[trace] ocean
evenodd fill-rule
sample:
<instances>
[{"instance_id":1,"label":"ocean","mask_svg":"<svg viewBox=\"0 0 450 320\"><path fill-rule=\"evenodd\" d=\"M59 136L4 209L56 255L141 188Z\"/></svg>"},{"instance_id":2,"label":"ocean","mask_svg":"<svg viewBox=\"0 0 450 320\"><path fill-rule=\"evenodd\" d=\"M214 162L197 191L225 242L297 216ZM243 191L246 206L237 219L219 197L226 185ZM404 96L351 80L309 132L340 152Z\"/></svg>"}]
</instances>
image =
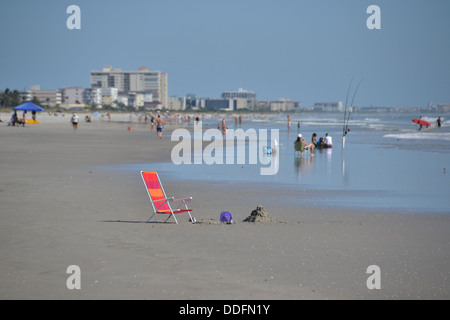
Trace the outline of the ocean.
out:
<instances>
[{"instance_id":1,"label":"ocean","mask_svg":"<svg viewBox=\"0 0 450 320\"><path fill-rule=\"evenodd\" d=\"M352 114L349 124L350 131L347 135L344 149L342 145L344 114L307 113L303 114L292 114L291 130L287 126L287 115L245 118L242 124L242 130L278 129L278 151L270 155L262 152L265 146L275 144L270 139L258 142L259 163L250 164L248 154L250 142L247 140L234 145L235 154L241 151L246 151L246 163L226 164L225 156L228 151L225 143L223 149L224 164L184 164L176 165L172 162L151 164L132 165L132 169L147 170L156 170L166 179L207 181L226 181L232 183L252 183L256 185L265 184L278 192L298 190L298 195L287 200L292 204L307 207L339 208L383 212L450 214L450 117L441 116L442 126L439 130L434 127L418 131L418 126L411 121L414 117L409 114ZM309 151L301 157L295 152L293 143L300 132L309 144L313 133L317 133L317 137L324 137L327 132L333 139L333 149L316 150L313 157ZM260 168L269 166L262 164L278 160L278 172L274 175L261 175ZM203 131L207 128L216 128L220 119L203 119ZM227 128L235 129L234 119L227 119ZM422 118L435 124L438 116L425 117ZM192 160L201 158L202 154L194 154ZM170 140L170 133L163 137ZM300 130L296 126L300 120Z\"/></svg>"}]
</instances>

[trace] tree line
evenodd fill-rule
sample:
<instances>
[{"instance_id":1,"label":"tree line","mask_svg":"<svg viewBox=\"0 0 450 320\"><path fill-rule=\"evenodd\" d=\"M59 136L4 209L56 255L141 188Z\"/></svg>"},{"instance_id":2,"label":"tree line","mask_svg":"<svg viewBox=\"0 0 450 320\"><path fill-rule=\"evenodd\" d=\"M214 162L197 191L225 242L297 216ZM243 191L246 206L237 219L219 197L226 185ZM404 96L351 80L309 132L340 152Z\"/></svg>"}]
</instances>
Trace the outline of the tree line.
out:
<instances>
[{"instance_id":1,"label":"tree line","mask_svg":"<svg viewBox=\"0 0 450 320\"><path fill-rule=\"evenodd\" d=\"M26 98L22 96L19 91L15 89L13 90L7 88L4 90L0 90L0 107L5 108L12 108L24 103ZM36 98L34 96L32 102L37 105L41 106L41 102Z\"/></svg>"}]
</instances>

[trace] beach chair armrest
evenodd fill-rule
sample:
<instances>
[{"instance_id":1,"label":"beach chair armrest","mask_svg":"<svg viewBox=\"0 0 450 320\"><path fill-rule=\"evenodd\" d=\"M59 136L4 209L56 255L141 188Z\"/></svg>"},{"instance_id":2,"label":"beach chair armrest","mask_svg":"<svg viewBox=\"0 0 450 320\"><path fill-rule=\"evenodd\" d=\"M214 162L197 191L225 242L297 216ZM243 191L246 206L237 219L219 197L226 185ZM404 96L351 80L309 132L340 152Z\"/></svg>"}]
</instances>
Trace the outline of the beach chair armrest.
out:
<instances>
[{"instance_id":1,"label":"beach chair armrest","mask_svg":"<svg viewBox=\"0 0 450 320\"><path fill-rule=\"evenodd\" d=\"M185 198L175 199L171 201L176 202L183 201L187 202L192 200L192 197L187 197Z\"/></svg>"},{"instance_id":2,"label":"beach chair armrest","mask_svg":"<svg viewBox=\"0 0 450 320\"><path fill-rule=\"evenodd\" d=\"M153 203L160 202L165 201L163 202L170 201L174 201L174 197L170 197L170 198L156 200L154 201L152 200Z\"/></svg>"}]
</instances>

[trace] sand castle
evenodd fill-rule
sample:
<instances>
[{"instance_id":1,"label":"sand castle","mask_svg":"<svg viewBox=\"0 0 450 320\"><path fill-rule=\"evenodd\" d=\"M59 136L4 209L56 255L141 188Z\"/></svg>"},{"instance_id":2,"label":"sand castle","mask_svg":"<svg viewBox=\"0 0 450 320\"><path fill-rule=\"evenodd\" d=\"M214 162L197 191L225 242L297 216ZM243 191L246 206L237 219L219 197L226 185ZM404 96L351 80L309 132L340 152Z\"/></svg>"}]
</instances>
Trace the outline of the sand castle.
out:
<instances>
[{"instance_id":1,"label":"sand castle","mask_svg":"<svg viewBox=\"0 0 450 320\"><path fill-rule=\"evenodd\" d=\"M252 213L248 217L243 220L243 222L263 223L270 222L277 222L277 220L275 219L267 213L264 206L260 205L258 205L256 209L252 211Z\"/></svg>"}]
</instances>

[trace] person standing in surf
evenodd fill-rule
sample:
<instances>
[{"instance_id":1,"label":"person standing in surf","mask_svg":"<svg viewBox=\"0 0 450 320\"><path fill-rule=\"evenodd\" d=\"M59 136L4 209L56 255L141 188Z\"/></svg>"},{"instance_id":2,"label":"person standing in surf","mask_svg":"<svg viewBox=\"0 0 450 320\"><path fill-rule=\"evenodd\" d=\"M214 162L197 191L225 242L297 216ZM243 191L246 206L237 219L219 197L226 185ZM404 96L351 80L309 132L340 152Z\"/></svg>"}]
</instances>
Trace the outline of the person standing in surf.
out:
<instances>
[{"instance_id":1,"label":"person standing in surf","mask_svg":"<svg viewBox=\"0 0 450 320\"><path fill-rule=\"evenodd\" d=\"M330 134L326 133L325 140L325 144L326 148L332 148L333 146L332 137L328 135Z\"/></svg>"},{"instance_id":2,"label":"person standing in surf","mask_svg":"<svg viewBox=\"0 0 450 320\"><path fill-rule=\"evenodd\" d=\"M442 118L438 117L437 122L438 130L440 130L441 126L441 119Z\"/></svg>"},{"instance_id":3,"label":"person standing in surf","mask_svg":"<svg viewBox=\"0 0 450 320\"><path fill-rule=\"evenodd\" d=\"M222 133L225 137L226 134L227 132L226 121L225 123L225 118L223 118L221 123Z\"/></svg>"}]
</instances>

